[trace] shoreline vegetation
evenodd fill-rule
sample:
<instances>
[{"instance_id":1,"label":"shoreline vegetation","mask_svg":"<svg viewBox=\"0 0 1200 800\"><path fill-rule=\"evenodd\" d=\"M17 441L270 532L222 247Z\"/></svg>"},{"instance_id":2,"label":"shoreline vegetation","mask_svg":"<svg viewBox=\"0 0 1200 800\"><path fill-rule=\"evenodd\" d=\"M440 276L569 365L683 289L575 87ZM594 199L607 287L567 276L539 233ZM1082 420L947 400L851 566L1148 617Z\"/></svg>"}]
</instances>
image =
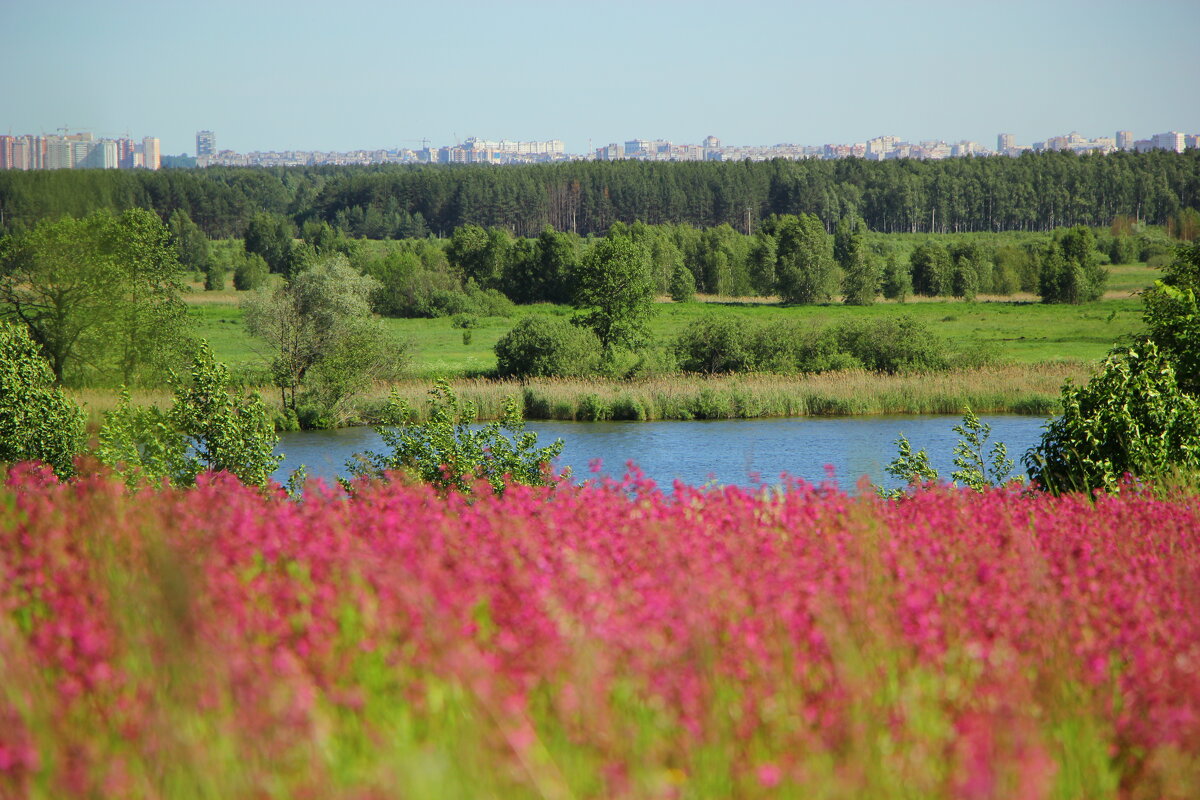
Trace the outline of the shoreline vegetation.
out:
<instances>
[{"instance_id":1,"label":"shoreline vegetation","mask_svg":"<svg viewBox=\"0 0 1200 800\"><path fill-rule=\"evenodd\" d=\"M806 375L740 374L719 376L679 375L638 380L549 378L517 379L460 378L449 382L458 396L477 406L480 422L498 419L503 413L506 398L515 398L526 420L585 421L635 421L927 414L959 414L965 405L982 414L1048 415L1057 412L1063 381L1085 382L1095 368L1084 362L1048 362L945 371L886 374L849 370ZM417 378L377 386L362 397L344 426L377 424L391 391L422 414L430 381ZM68 394L86 409L90 428L98 428L104 412L116 407L117 392L105 389L74 389ZM130 391L133 404L166 407L172 398L166 389L143 389ZM271 386L255 387L273 411L281 409L278 394Z\"/></svg>"}]
</instances>

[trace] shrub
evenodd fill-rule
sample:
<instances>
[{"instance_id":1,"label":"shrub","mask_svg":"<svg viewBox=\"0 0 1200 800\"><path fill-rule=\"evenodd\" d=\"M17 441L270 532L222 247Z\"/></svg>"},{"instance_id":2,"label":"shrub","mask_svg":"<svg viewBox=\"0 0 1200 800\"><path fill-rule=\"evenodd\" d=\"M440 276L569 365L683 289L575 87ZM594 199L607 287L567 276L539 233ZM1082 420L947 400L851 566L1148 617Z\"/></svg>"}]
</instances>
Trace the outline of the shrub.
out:
<instances>
[{"instance_id":1,"label":"shrub","mask_svg":"<svg viewBox=\"0 0 1200 800\"><path fill-rule=\"evenodd\" d=\"M693 300L696 292L696 285L695 278L691 270L682 263L677 263L671 275L669 290L671 299L675 302L689 302Z\"/></svg>"},{"instance_id":2,"label":"shrub","mask_svg":"<svg viewBox=\"0 0 1200 800\"><path fill-rule=\"evenodd\" d=\"M1178 383L1182 390L1191 394L1200 394L1200 243L1178 248L1176 257L1166 269L1164 279L1155 283L1154 287L1143 293L1144 318L1152 338L1160 348L1174 360Z\"/></svg>"},{"instance_id":3,"label":"shrub","mask_svg":"<svg viewBox=\"0 0 1200 800\"><path fill-rule=\"evenodd\" d=\"M888 373L947 369L949 362L946 346L928 327L909 316L889 317L843 323L834 329L840 351L853 356L868 370Z\"/></svg>"},{"instance_id":4,"label":"shrub","mask_svg":"<svg viewBox=\"0 0 1200 800\"><path fill-rule=\"evenodd\" d=\"M497 373L501 376L529 377L580 376L594 373L598 369L600 358L600 344L595 334L560 317L532 315L522 319L498 341L494 348L497 358Z\"/></svg>"},{"instance_id":5,"label":"shrub","mask_svg":"<svg viewBox=\"0 0 1200 800\"><path fill-rule=\"evenodd\" d=\"M1101 372L1080 388L1068 382L1062 392L1062 414L1048 422L1040 443L1029 451L1023 459L1031 477L1053 492L1098 489L1115 490L1126 473L1141 477L1150 477L1172 468L1194 469L1200 466L1200 402L1180 391L1171 362L1152 341L1113 351L1105 361Z\"/></svg>"},{"instance_id":6,"label":"shrub","mask_svg":"<svg viewBox=\"0 0 1200 800\"><path fill-rule=\"evenodd\" d=\"M1044 303L1069 303L1076 304L1095 300L1102 297L1109 273L1101 264L1095 248L1095 238L1090 228L1077 226L1057 235L1054 241L1049 244L1042 257L1038 289Z\"/></svg>"},{"instance_id":7,"label":"shrub","mask_svg":"<svg viewBox=\"0 0 1200 800\"><path fill-rule=\"evenodd\" d=\"M157 482L165 479L175 486L191 486L204 471L228 471L248 485L265 486L282 457L273 453L278 440L271 417L257 393L240 398L230 394L229 370L214 360L208 345L202 341L195 351L187 379L171 376L175 397L174 406L166 412L154 407L137 408L130 405L128 393L123 393L117 409L106 413L96 454L100 461L117 469L131 487L143 481Z\"/></svg>"},{"instance_id":8,"label":"shrub","mask_svg":"<svg viewBox=\"0 0 1200 800\"><path fill-rule=\"evenodd\" d=\"M82 449L84 434L84 420L82 411L62 393L62 389L54 385L53 374L24 326L0 321L0 462L41 461L49 465L60 478L68 478L74 473L73 458Z\"/></svg>"},{"instance_id":9,"label":"shrub","mask_svg":"<svg viewBox=\"0 0 1200 800\"><path fill-rule=\"evenodd\" d=\"M551 471L551 463L561 452L563 445L561 439L543 448L536 448L537 434L524 431L524 423L514 398L506 398L502 418L474 431L471 427L477 416L475 407L470 401L461 403L447 382L440 378L429 392L426 420L421 423L407 403L394 394L385 411L383 424L375 429L392 452L385 454L368 452L347 463L347 468L355 477L385 479L388 472L397 471L447 492L473 493L476 482L486 481L498 495L508 482L532 486L548 486L558 481Z\"/></svg>"},{"instance_id":10,"label":"shrub","mask_svg":"<svg viewBox=\"0 0 1200 800\"><path fill-rule=\"evenodd\" d=\"M242 257L234 271L233 281L235 289L242 291L256 290L266 282L269 274L269 268L267 263L259 254L253 253Z\"/></svg>"},{"instance_id":11,"label":"shrub","mask_svg":"<svg viewBox=\"0 0 1200 800\"><path fill-rule=\"evenodd\" d=\"M695 320L687 326L677 339L675 346L679 368L685 371L711 374L749 370L754 368L754 355L750 341L751 334L745 321L739 317L730 317L709 315Z\"/></svg>"}]
</instances>

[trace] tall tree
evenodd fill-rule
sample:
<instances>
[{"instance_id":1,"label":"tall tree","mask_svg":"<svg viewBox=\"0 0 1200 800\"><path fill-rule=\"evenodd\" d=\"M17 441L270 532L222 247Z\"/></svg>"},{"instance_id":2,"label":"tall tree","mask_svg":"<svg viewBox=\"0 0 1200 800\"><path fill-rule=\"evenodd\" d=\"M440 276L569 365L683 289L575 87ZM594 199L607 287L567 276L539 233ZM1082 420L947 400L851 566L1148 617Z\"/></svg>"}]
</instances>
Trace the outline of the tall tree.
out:
<instances>
[{"instance_id":1,"label":"tall tree","mask_svg":"<svg viewBox=\"0 0 1200 800\"><path fill-rule=\"evenodd\" d=\"M293 230L291 222L283 216L263 212L255 215L250 219L245 232L243 242L246 253L260 255L266 262L271 272L286 274L292 273L292 254Z\"/></svg>"},{"instance_id":2,"label":"tall tree","mask_svg":"<svg viewBox=\"0 0 1200 800\"><path fill-rule=\"evenodd\" d=\"M246 328L270 346L271 368L285 408L300 411L297 393L304 386L303 400L310 401L318 414L309 424L332 425L351 396L375 379L391 376L397 369L405 351L388 337L371 309L371 299L380 287L379 282L356 271L341 254L320 260L274 290L261 290L244 301Z\"/></svg>"},{"instance_id":3,"label":"tall tree","mask_svg":"<svg viewBox=\"0 0 1200 800\"><path fill-rule=\"evenodd\" d=\"M941 296L950 294L953 266L949 251L942 245L935 242L927 242L915 248L910 257L910 262L913 291L917 294L927 296Z\"/></svg>"},{"instance_id":4,"label":"tall tree","mask_svg":"<svg viewBox=\"0 0 1200 800\"><path fill-rule=\"evenodd\" d=\"M181 300L182 270L167 229L153 212L135 208L115 217L102 211L79 220L68 217L42 223L28 233L7 238L0 245L0 314L24 324L33 340L40 346L58 382L115 381L132 384L147 380L173 364L185 339L186 311Z\"/></svg>"},{"instance_id":5,"label":"tall tree","mask_svg":"<svg viewBox=\"0 0 1200 800\"><path fill-rule=\"evenodd\" d=\"M596 244L581 263L578 270L573 304L583 312L577 319L579 323L592 329L599 339L605 355L610 356L616 347L636 348L649 338L647 323L652 314L655 286L649 254L645 248L627 236L611 235Z\"/></svg>"},{"instance_id":6,"label":"tall tree","mask_svg":"<svg viewBox=\"0 0 1200 800\"><path fill-rule=\"evenodd\" d=\"M834 258L843 271L842 289L845 303L851 305L868 305L873 304L880 291L881 277L880 263L874 255L866 249L863 238L864 234L863 226L860 220L843 217L836 229L834 239Z\"/></svg>"},{"instance_id":7,"label":"tall tree","mask_svg":"<svg viewBox=\"0 0 1200 800\"><path fill-rule=\"evenodd\" d=\"M787 303L816 303L827 302L832 298L836 278L828 234L821 222L815 215L803 214L797 217L788 216L779 219L777 226L777 290L782 300Z\"/></svg>"}]
</instances>

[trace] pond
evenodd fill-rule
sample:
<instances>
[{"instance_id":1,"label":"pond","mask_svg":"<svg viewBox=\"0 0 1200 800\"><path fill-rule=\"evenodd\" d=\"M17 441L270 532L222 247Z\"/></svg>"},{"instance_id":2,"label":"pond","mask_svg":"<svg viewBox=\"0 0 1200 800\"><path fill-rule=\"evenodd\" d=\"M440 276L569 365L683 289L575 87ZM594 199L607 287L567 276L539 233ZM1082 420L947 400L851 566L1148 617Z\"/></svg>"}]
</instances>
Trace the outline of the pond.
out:
<instances>
[{"instance_id":1,"label":"pond","mask_svg":"<svg viewBox=\"0 0 1200 800\"><path fill-rule=\"evenodd\" d=\"M827 479L829 469L840 486L852 492L862 477L891 487L899 484L883 471L897 453L895 439L904 434L916 449L926 448L935 467L947 478L952 470L953 448L959 437L951 429L961 421L958 416L860 416L856 417L652 422L532 422L526 427L538 433L539 445L561 438L565 446L558 467L571 467L576 481L594 477L589 466L599 459L604 473L619 478L630 460L666 490L677 479L692 485L708 483L749 486L759 482L778 483L782 473L816 483ZM355 453L383 449L379 436L369 427L281 434L279 450L287 455L275 477L282 482L300 463L306 466L310 475L330 480L346 473L345 464ZM992 427L991 440L1005 443L1016 464L1015 473L1024 474L1019 457L1039 440L1044 417L1000 415L980 417Z\"/></svg>"}]
</instances>

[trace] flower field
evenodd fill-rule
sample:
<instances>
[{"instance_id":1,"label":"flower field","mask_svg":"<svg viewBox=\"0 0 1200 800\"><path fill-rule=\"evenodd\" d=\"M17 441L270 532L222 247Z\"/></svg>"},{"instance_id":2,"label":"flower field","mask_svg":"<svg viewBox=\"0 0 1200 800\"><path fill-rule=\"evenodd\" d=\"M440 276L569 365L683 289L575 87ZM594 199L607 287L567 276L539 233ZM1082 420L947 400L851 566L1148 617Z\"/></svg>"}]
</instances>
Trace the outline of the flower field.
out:
<instances>
[{"instance_id":1,"label":"flower field","mask_svg":"<svg viewBox=\"0 0 1200 800\"><path fill-rule=\"evenodd\" d=\"M1200 796L1200 499L1132 492L1096 499L930 489L898 502L799 485L781 493L679 487L668 496L639 481L553 490L516 487L471 501L401 484L363 486L355 497L311 487L301 503L244 487L226 476L208 476L196 490L146 490L130 496L118 480L90 476L65 485L33 467L14 467L0 501L0 797L239 798L778 798L1188 798Z\"/></svg>"}]
</instances>

